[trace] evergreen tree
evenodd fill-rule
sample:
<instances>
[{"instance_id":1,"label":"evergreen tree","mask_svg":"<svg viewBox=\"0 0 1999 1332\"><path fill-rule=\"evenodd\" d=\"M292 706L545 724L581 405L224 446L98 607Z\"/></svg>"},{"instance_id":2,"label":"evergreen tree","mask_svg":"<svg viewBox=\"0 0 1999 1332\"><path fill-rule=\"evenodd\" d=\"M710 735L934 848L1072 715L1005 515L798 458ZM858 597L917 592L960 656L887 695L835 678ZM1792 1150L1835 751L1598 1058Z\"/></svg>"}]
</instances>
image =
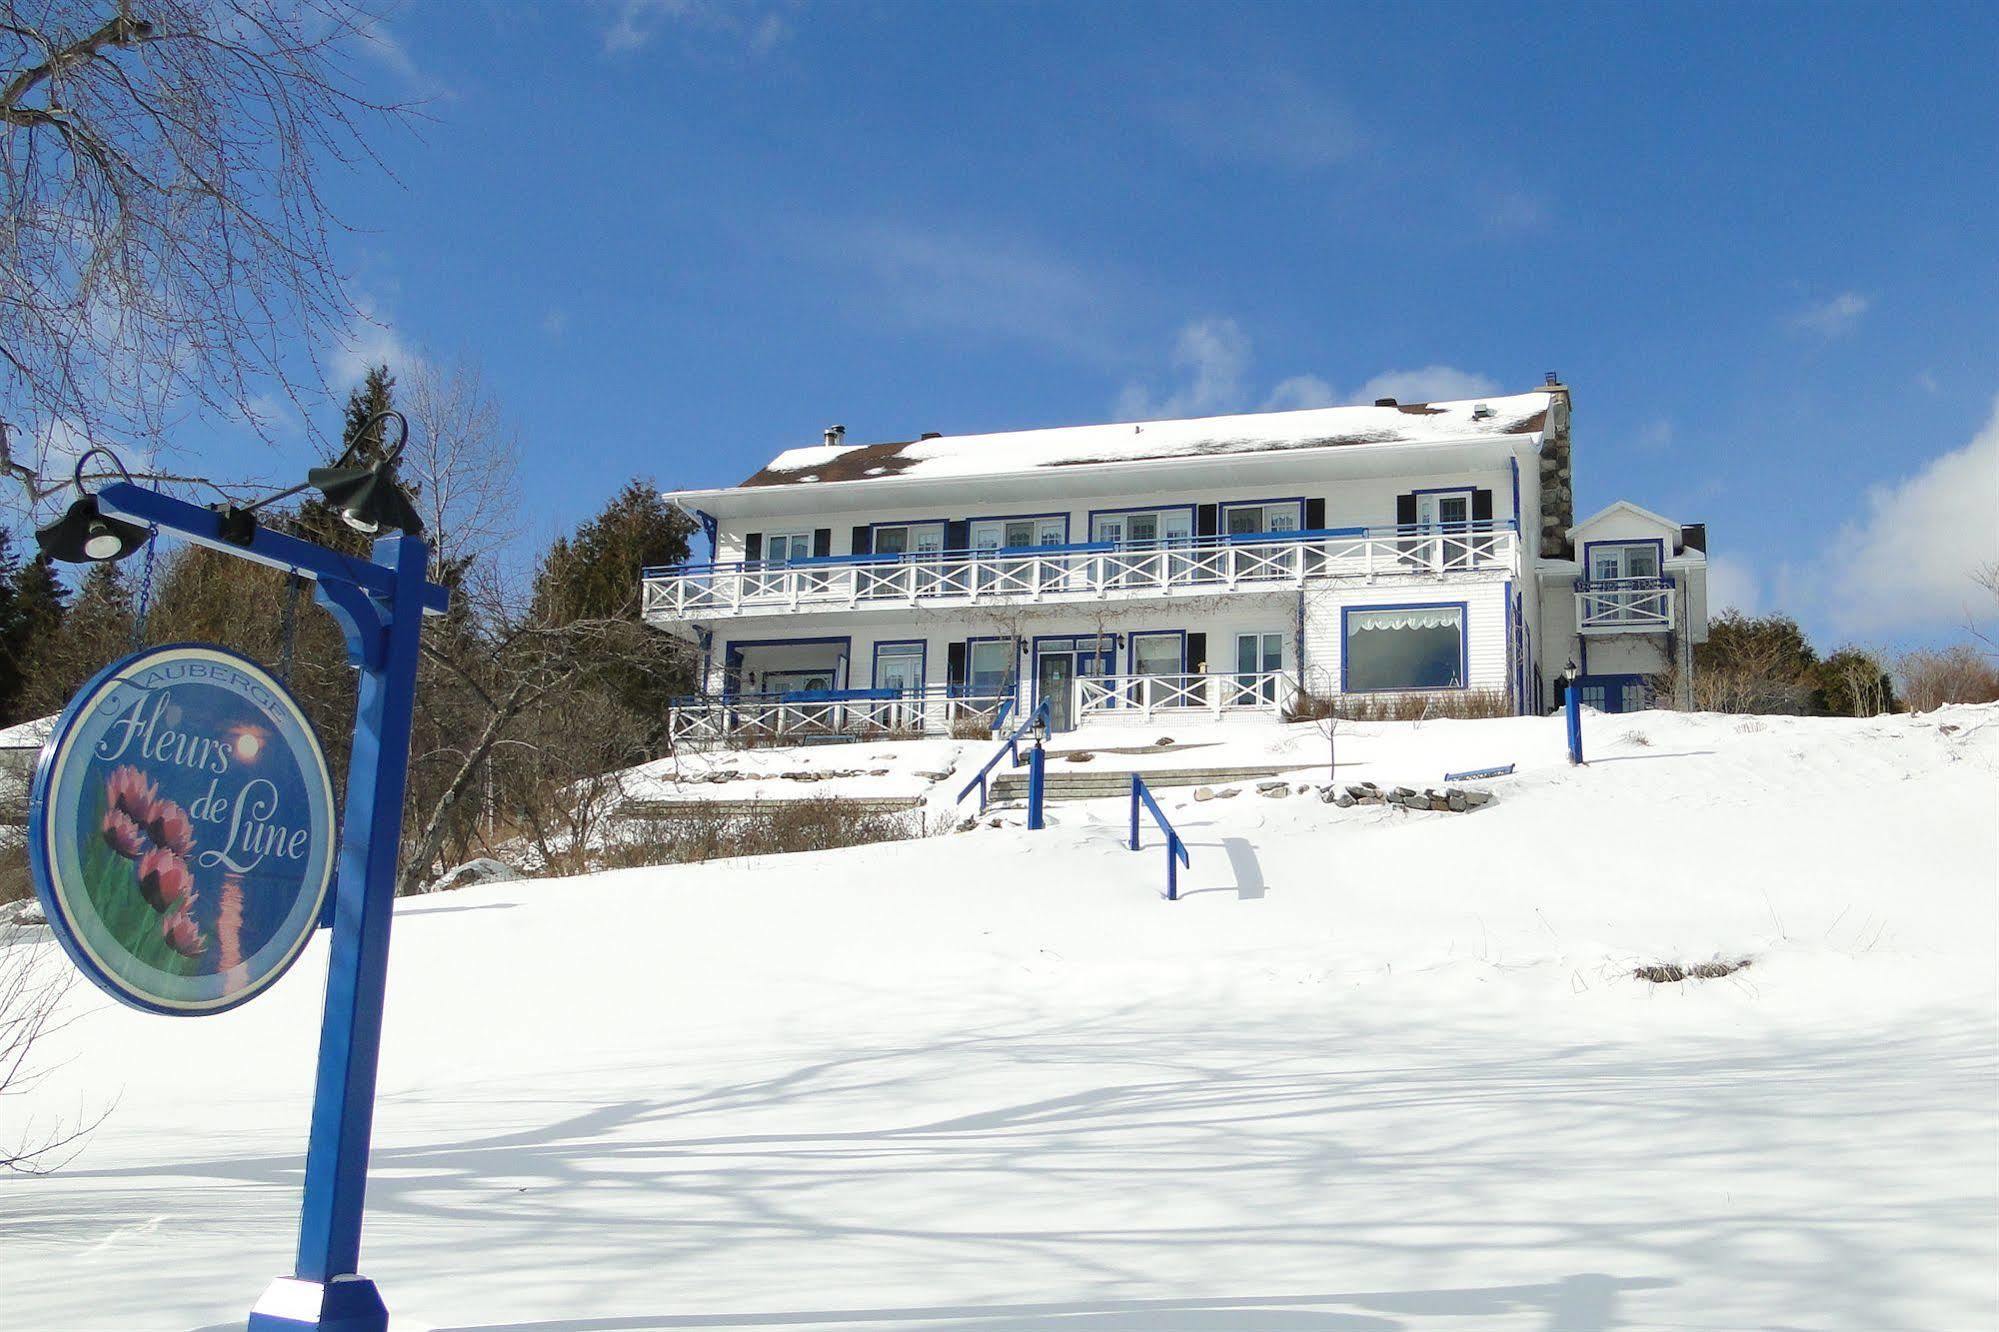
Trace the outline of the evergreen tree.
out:
<instances>
[{"instance_id":1,"label":"evergreen tree","mask_svg":"<svg viewBox=\"0 0 1999 1332\"><path fill-rule=\"evenodd\" d=\"M45 692L34 688L36 661L47 654L60 631L67 612L69 594L56 573L53 563L39 552L7 579L11 603L8 634L0 643L0 677L12 683L0 702L9 723L27 720L53 709L40 707Z\"/></svg>"},{"instance_id":2,"label":"evergreen tree","mask_svg":"<svg viewBox=\"0 0 1999 1332\"><path fill-rule=\"evenodd\" d=\"M37 716L56 711L99 669L130 650L135 613L132 585L118 562L89 564L74 599L53 632L38 636L31 647L22 698L30 716Z\"/></svg>"},{"instance_id":3,"label":"evergreen tree","mask_svg":"<svg viewBox=\"0 0 1999 1332\"><path fill-rule=\"evenodd\" d=\"M0 726L11 725L15 722L14 708L24 676L22 659L18 654L22 643L24 618L20 609L17 585L23 568L14 550L12 534L0 526Z\"/></svg>"},{"instance_id":4,"label":"evergreen tree","mask_svg":"<svg viewBox=\"0 0 1999 1332\"><path fill-rule=\"evenodd\" d=\"M553 622L635 617L643 568L681 563L688 557L692 523L684 514L668 505L650 479L634 479L594 518L582 525L571 538L558 539L551 547L535 579L536 606Z\"/></svg>"},{"instance_id":5,"label":"evergreen tree","mask_svg":"<svg viewBox=\"0 0 1999 1332\"><path fill-rule=\"evenodd\" d=\"M395 376L385 364L369 368L361 384L352 389L344 409L339 452L327 460L329 466L353 450L353 460L360 465L370 465L381 457L385 435L380 424L364 431L371 417L394 407ZM367 557L375 537L350 528L325 500L313 494L302 500L293 514L275 524L301 538L348 554Z\"/></svg>"}]
</instances>

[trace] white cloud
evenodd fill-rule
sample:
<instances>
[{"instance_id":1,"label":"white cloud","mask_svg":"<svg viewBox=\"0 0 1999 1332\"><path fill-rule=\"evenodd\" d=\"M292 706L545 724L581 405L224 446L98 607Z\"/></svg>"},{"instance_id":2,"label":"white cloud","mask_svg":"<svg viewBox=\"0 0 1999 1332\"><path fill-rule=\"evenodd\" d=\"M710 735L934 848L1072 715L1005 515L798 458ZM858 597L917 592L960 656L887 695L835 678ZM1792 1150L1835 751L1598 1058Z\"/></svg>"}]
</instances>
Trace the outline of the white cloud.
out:
<instances>
[{"instance_id":1,"label":"white cloud","mask_svg":"<svg viewBox=\"0 0 1999 1332\"><path fill-rule=\"evenodd\" d=\"M1332 385L1318 375L1302 374L1284 379L1275 386L1263 404L1263 409L1267 411L1295 410L1325 407L1338 404L1340 398Z\"/></svg>"},{"instance_id":2,"label":"white cloud","mask_svg":"<svg viewBox=\"0 0 1999 1332\"><path fill-rule=\"evenodd\" d=\"M1181 328L1171 361L1184 376L1180 386L1163 397L1155 398L1145 386L1136 382L1127 384L1120 395L1116 409L1120 419L1165 419L1219 414L1239 409L1244 399L1244 377L1250 361L1250 341L1233 319L1213 318L1194 321Z\"/></svg>"},{"instance_id":3,"label":"white cloud","mask_svg":"<svg viewBox=\"0 0 1999 1332\"><path fill-rule=\"evenodd\" d=\"M865 303L870 312L886 313L916 327L950 329L1017 338L1096 358L1108 355L1103 329L1109 306L1099 275L1019 238L895 222L814 230L804 245L829 262L867 275L872 281Z\"/></svg>"},{"instance_id":4,"label":"white cloud","mask_svg":"<svg viewBox=\"0 0 1999 1332\"><path fill-rule=\"evenodd\" d=\"M1751 616L1759 613L1763 603L1761 581L1748 563L1732 556L1714 556L1708 560L1708 609L1710 617L1730 608Z\"/></svg>"},{"instance_id":5,"label":"white cloud","mask_svg":"<svg viewBox=\"0 0 1999 1332\"><path fill-rule=\"evenodd\" d=\"M1254 359L1250 338L1232 318L1207 317L1182 325L1171 357L1178 381L1161 395L1139 379L1126 384L1113 407L1119 420L1162 419L1241 412L1259 400L1250 371ZM1293 410L1347 404L1367 404L1388 396L1404 403L1472 398L1494 394L1499 384L1486 376L1439 364L1418 369L1382 372L1346 395L1320 375L1305 373L1283 378L1261 398L1261 411Z\"/></svg>"},{"instance_id":6,"label":"white cloud","mask_svg":"<svg viewBox=\"0 0 1999 1332\"><path fill-rule=\"evenodd\" d=\"M1153 117L1186 146L1204 157L1225 160L1247 160L1294 171L1313 170L1346 161L1359 150L1362 140L1351 112L1315 84L1285 72L1267 73L1249 80L1232 71L1225 75L1193 75L1173 80L1175 96L1153 104Z\"/></svg>"},{"instance_id":7,"label":"white cloud","mask_svg":"<svg viewBox=\"0 0 1999 1332\"><path fill-rule=\"evenodd\" d=\"M358 319L339 340L327 358L327 369L331 385L337 392L346 392L362 382L372 367L385 364L398 371L415 365L420 359L419 354L402 339L390 318L373 298L363 294L354 300Z\"/></svg>"},{"instance_id":8,"label":"white cloud","mask_svg":"<svg viewBox=\"0 0 1999 1332\"><path fill-rule=\"evenodd\" d=\"M1940 383L1934 372L1930 370L1923 370L1917 374L1915 382L1924 392L1933 395L1940 391Z\"/></svg>"},{"instance_id":9,"label":"white cloud","mask_svg":"<svg viewBox=\"0 0 1999 1332\"><path fill-rule=\"evenodd\" d=\"M784 15L792 6L760 0L617 0L611 7L614 16L603 35L604 51L613 54L635 51L649 44L662 29L676 23L689 30L717 34L740 42L751 54L764 55L790 35L791 27Z\"/></svg>"},{"instance_id":10,"label":"white cloud","mask_svg":"<svg viewBox=\"0 0 1999 1332\"><path fill-rule=\"evenodd\" d=\"M1823 302L1810 305L1792 314L1788 322L1794 330L1830 339L1845 335L1854 329L1871 304L1868 297L1847 290Z\"/></svg>"},{"instance_id":11,"label":"white cloud","mask_svg":"<svg viewBox=\"0 0 1999 1332\"><path fill-rule=\"evenodd\" d=\"M1496 381L1486 376L1439 364L1433 364L1419 369L1388 371L1375 376L1357 389L1349 401L1370 404L1380 398L1392 397L1401 403L1460 400L1496 394L1500 387Z\"/></svg>"},{"instance_id":12,"label":"white cloud","mask_svg":"<svg viewBox=\"0 0 1999 1332\"><path fill-rule=\"evenodd\" d=\"M1972 578L1976 570L1999 561L1999 400L1995 400L1993 415L1965 446L1940 456L1903 481L1869 491L1865 518L1846 527L1829 549L1830 617L1848 629L1864 631L1945 627L1962 622L1978 603Z\"/></svg>"},{"instance_id":13,"label":"white cloud","mask_svg":"<svg viewBox=\"0 0 1999 1332\"><path fill-rule=\"evenodd\" d=\"M560 338L566 333L569 323L569 314L561 308L551 308L545 313L541 322L541 329L547 335L553 338Z\"/></svg>"},{"instance_id":14,"label":"white cloud","mask_svg":"<svg viewBox=\"0 0 1999 1332\"><path fill-rule=\"evenodd\" d=\"M1674 438L1674 425L1669 419L1657 418L1643 425L1634 437L1634 447L1644 452L1659 452L1669 447Z\"/></svg>"}]
</instances>

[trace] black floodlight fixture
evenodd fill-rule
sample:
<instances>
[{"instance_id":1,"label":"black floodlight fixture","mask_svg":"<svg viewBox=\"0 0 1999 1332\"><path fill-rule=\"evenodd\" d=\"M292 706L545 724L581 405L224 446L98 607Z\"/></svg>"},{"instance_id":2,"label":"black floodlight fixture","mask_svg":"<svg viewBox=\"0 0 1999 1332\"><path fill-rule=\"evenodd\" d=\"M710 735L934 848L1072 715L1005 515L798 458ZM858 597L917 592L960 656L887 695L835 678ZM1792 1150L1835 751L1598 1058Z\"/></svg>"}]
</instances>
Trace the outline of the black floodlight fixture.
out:
<instances>
[{"instance_id":1,"label":"black floodlight fixture","mask_svg":"<svg viewBox=\"0 0 1999 1332\"><path fill-rule=\"evenodd\" d=\"M100 447L86 451L77 461L72 481L80 495L61 518L35 532L39 547L50 560L69 563L115 562L137 551L151 535L149 528L101 513L96 495L84 489L83 471L87 460L101 452L128 483L131 479L122 462L108 450Z\"/></svg>"},{"instance_id":2,"label":"black floodlight fixture","mask_svg":"<svg viewBox=\"0 0 1999 1332\"><path fill-rule=\"evenodd\" d=\"M421 518L395 480L395 468L407 440L408 424L401 414L390 409L373 415L357 433L340 460L333 466L311 469L307 483L320 491L350 529L372 535L389 529L420 536L424 529ZM393 448L384 448L377 461L363 466L356 452L378 424L393 420L401 430Z\"/></svg>"}]
</instances>

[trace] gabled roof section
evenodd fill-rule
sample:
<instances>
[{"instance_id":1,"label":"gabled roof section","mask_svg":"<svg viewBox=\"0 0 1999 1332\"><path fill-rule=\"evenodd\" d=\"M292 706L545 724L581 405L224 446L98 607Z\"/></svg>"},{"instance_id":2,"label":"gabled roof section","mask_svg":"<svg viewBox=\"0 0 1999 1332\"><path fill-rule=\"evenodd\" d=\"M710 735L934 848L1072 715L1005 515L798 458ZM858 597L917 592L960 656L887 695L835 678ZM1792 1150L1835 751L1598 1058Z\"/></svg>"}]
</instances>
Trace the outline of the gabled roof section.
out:
<instances>
[{"instance_id":1,"label":"gabled roof section","mask_svg":"<svg viewBox=\"0 0 1999 1332\"><path fill-rule=\"evenodd\" d=\"M1568 533L1572 536L1616 514L1626 514L1653 523L1676 533L1680 530L1680 523L1626 500L1618 500L1570 528Z\"/></svg>"},{"instance_id":2,"label":"gabled roof section","mask_svg":"<svg viewBox=\"0 0 1999 1332\"><path fill-rule=\"evenodd\" d=\"M1453 402L1348 407L929 438L915 441L807 447L785 451L741 484L745 488L821 484L898 477L947 478L1028 473L1043 469L1385 444L1449 443L1538 433L1545 428L1549 398L1544 392Z\"/></svg>"}]
</instances>

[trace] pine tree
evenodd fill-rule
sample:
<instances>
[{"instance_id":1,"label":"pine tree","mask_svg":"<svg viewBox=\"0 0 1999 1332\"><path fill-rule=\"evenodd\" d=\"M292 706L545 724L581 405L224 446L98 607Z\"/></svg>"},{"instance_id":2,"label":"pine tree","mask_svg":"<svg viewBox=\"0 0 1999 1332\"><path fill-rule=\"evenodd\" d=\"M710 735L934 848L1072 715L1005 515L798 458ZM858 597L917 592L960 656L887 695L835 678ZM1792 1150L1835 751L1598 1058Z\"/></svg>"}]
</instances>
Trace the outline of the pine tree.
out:
<instances>
[{"instance_id":1,"label":"pine tree","mask_svg":"<svg viewBox=\"0 0 1999 1332\"><path fill-rule=\"evenodd\" d=\"M24 675L19 651L23 636L24 617L20 609L17 585L23 568L14 550L12 534L0 526L0 726L10 725L17 720L14 709Z\"/></svg>"},{"instance_id":2,"label":"pine tree","mask_svg":"<svg viewBox=\"0 0 1999 1332\"><path fill-rule=\"evenodd\" d=\"M554 542L534 581L536 602L548 617L561 623L584 619L609 619L635 615L643 568L681 563L688 557L692 521L664 501L656 485L648 479L633 479L595 517L580 527L572 537Z\"/></svg>"},{"instance_id":3,"label":"pine tree","mask_svg":"<svg viewBox=\"0 0 1999 1332\"><path fill-rule=\"evenodd\" d=\"M327 460L330 465L353 450L353 461L366 466L380 459L385 438L381 424L365 429L373 416L394 406L395 376L385 364L370 368L361 384L352 389L344 409L339 453ZM324 499L313 494L300 502L295 512L280 526L302 538L348 554L365 557L371 549L373 537L350 528Z\"/></svg>"},{"instance_id":4,"label":"pine tree","mask_svg":"<svg viewBox=\"0 0 1999 1332\"><path fill-rule=\"evenodd\" d=\"M67 607L54 631L37 635L30 648L22 699L29 715L36 716L59 710L84 683L101 668L130 650L135 615L131 583L117 562L91 563L79 586L74 602Z\"/></svg>"},{"instance_id":5,"label":"pine tree","mask_svg":"<svg viewBox=\"0 0 1999 1332\"><path fill-rule=\"evenodd\" d=\"M59 633L67 612L69 594L56 573L53 563L39 552L8 580L12 596L12 632L0 646L0 668L14 684L3 702L9 722L29 719L51 709L40 706L47 692L36 688L36 661L48 653ZM57 696L57 706L66 694Z\"/></svg>"}]
</instances>

